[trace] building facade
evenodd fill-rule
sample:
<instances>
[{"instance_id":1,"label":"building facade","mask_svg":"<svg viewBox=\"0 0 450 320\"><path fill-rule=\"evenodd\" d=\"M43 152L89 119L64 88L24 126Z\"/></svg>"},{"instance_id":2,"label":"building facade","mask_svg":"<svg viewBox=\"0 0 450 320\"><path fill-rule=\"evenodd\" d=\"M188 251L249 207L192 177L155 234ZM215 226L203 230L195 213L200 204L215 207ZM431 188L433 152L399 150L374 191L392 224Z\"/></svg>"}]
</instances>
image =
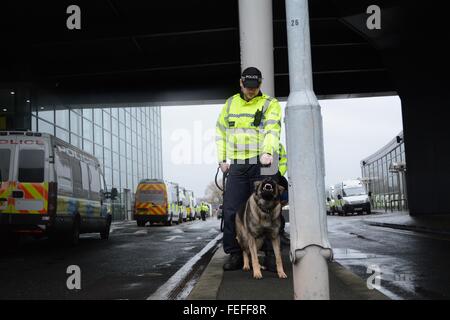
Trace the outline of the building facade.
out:
<instances>
[{"instance_id":1,"label":"building facade","mask_svg":"<svg viewBox=\"0 0 450 320\"><path fill-rule=\"evenodd\" d=\"M392 210L408 210L408 206L406 184L406 162L403 131L385 146L370 156L361 161L361 169L363 181L366 185L367 190L371 193L371 201L373 209Z\"/></svg>"},{"instance_id":2,"label":"building facade","mask_svg":"<svg viewBox=\"0 0 450 320\"><path fill-rule=\"evenodd\" d=\"M103 165L103 170L108 189L115 187L121 192L125 189L135 191L139 180L146 178L162 178L161 113L160 107L137 106L129 107L107 107L95 105L83 106L83 108L71 107L66 108L46 107L41 106L33 107L32 116L32 130L51 134L96 156Z\"/></svg>"}]
</instances>

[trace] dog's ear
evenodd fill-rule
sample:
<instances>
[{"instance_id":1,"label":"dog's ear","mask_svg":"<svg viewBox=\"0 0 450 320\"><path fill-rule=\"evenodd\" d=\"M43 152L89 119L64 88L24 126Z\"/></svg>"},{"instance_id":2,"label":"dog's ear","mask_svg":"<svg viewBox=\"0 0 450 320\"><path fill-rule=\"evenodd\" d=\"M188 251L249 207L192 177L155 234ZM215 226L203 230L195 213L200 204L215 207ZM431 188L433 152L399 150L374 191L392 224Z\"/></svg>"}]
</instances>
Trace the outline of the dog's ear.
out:
<instances>
[{"instance_id":1,"label":"dog's ear","mask_svg":"<svg viewBox=\"0 0 450 320\"><path fill-rule=\"evenodd\" d=\"M278 187L279 194L282 194L285 190L285 188L283 186L279 185L277 185Z\"/></svg>"},{"instance_id":2,"label":"dog's ear","mask_svg":"<svg viewBox=\"0 0 450 320\"><path fill-rule=\"evenodd\" d=\"M254 184L254 190L257 190L259 186L262 182L260 179L259 181L255 181Z\"/></svg>"}]
</instances>

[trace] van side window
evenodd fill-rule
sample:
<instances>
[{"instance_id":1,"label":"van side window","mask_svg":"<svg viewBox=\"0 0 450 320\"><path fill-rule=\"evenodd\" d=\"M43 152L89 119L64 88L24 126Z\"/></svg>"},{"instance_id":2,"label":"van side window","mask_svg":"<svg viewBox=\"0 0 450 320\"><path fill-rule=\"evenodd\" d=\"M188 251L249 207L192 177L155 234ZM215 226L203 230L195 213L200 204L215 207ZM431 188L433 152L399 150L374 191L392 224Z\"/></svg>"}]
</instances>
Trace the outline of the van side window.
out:
<instances>
[{"instance_id":1,"label":"van side window","mask_svg":"<svg viewBox=\"0 0 450 320\"><path fill-rule=\"evenodd\" d=\"M73 178L73 188L74 192L73 193L75 197L80 198L84 198L85 196L85 192L83 191L82 182L82 175L80 161L74 158L71 158L71 163Z\"/></svg>"},{"instance_id":2,"label":"van side window","mask_svg":"<svg viewBox=\"0 0 450 320\"><path fill-rule=\"evenodd\" d=\"M82 179L82 187L83 191L89 193L89 177L87 165L85 162L80 162L81 167Z\"/></svg>"},{"instance_id":3,"label":"van side window","mask_svg":"<svg viewBox=\"0 0 450 320\"><path fill-rule=\"evenodd\" d=\"M27 182L31 183L36 182L44 182L44 170L45 154L44 150L20 150L19 155L19 161L18 180L21 182Z\"/></svg>"},{"instance_id":4,"label":"van side window","mask_svg":"<svg viewBox=\"0 0 450 320\"><path fill-rule=\"evenodd\" d=\"M0 149L0 181L4 182L9 180L10 158L11 154L11 150L7 149Z\"/></svg>"},{"instance_id":5,"label":"van side window","mask_svg":"<svg viewBox=\"0 0 450 320\"><path fill-rule=\"evenodd\" d=\"M62 156L64 155L56 152L56 162L55 160L58 186L58 193L61 192L61 194L72 196L73 192L72 171L70 160L69 158Z\"/></svg>"},{"instance_id":6,"label":"van side window","mask_svg":"<svg viewBox=\"0 0 450 320\"><path fill-rule=\"evenodd\" d=\"M101 187L100 176L99 168L95 168L94 166L90 165L89 166L90 175L91 179L90 182L91 196L91 200L100 200L100 191Z\"/></svg>"}]
</instances>

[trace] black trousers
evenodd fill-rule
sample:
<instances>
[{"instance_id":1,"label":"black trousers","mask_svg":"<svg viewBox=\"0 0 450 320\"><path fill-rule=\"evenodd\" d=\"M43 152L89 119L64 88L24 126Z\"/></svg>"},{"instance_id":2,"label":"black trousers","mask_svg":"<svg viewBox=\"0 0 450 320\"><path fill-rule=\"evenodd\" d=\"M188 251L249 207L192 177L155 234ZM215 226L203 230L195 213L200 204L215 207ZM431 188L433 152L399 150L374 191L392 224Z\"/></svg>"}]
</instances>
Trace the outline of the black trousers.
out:
<instances>
[{"instance_id":1,"label":"black trousers","mask_svg":"<svg viewBox=\"0 0 450 320\"><path fill-rule=\"evenodd\" d=\"M224 197L223 212L224 220L223 243L224 252L228 254L236 253L240 253L241 249L236 239L235 222L236 213L240 206L244 205L254 190L254 182L261 180L267 177L260 174L261 170L260 164L231 164L226 183L226 187ZM279 174L271 176L278 181Z\"/></svg>"}]
</instances>

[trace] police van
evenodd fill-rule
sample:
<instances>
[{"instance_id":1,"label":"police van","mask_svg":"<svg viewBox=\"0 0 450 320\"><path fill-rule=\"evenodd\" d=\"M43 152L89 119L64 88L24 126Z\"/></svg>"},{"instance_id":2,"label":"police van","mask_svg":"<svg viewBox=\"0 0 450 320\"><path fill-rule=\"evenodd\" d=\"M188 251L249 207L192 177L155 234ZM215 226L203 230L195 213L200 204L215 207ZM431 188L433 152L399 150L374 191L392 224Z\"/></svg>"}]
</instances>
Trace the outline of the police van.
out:
<instances>
[{"instance_id":1,"label":"police van","mask_svg":"<svg viewBox=\"0 0 450 320\"><path fill-rule=\"evenodd\" d=\"M369 196L363 184L360 180L348 180L337 183L334 187L333 196L335 200L335 208L339 215L347 215L347 213L360 213L365 212L370 215L371 211L371 206Z\"/></svg>"},{"instance_id":2,"label":"police van","mask_svg":"<svg viewBox=\"0 0 450 320\"><path fill-rule=\"evenodd\" d=\"M179 202L178 195L178 185L175 183L169 182L159 179L144 179L139 182L136 191L134 213L134 217L138 226L144 226L148 221L151 224L161 222L167 225L172 225L172 222L180 223L180 213L178 207Z\"/></svg>"},{"instance_id":3,"label":"police van","mask_svg":"<svg viewBox=\"0 0 450 320\"><path fill-rule=\"evenodd\" d=\"M111 223L111 200L117 196L117 191L114 187L111 192L107 192L104 179L98 159L91 155L49 134L33 132L14 131L0 131L0 232L20 234L31 234L37 237L46 235L57 239L64 238L73 244L77 244L81 233L90 233L99 232L102 239L108 239Z\"/></svg>"}]
</instances>

